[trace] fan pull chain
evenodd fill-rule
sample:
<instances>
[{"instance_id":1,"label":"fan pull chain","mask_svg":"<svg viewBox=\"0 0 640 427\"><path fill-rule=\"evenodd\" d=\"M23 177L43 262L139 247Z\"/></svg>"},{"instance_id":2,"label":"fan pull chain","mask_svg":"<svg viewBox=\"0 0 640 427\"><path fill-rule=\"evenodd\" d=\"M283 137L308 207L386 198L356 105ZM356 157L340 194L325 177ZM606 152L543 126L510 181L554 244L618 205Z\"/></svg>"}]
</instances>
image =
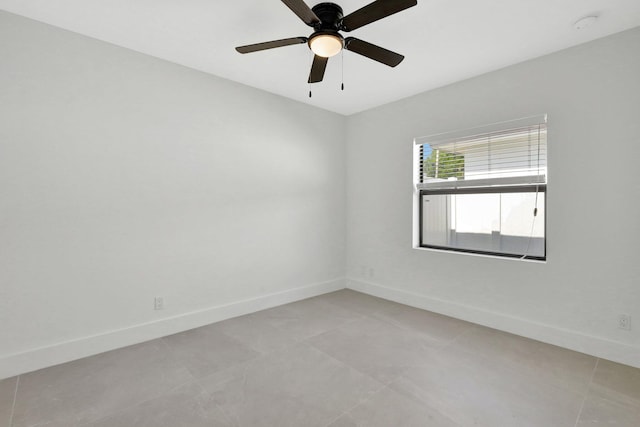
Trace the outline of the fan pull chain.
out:
<instances>
[{"instance_id":1,"label":"fan pull chain","mask_svg":"<svg viewBox=\"0 0 640 427\"><path fill-rule=\"evenodd\" d=\"M341 64L342 68L341 85L341 90L344 91L344 49L342 49L341 54Z\"/></svg>"},{"instance_id":2,"label":"fan pull chain","mask_svg":"<svg viewBox=\"0 0 640 427\"><path fill-rule=\"evenodd\" d=\"M309 67L312 67L314 55L311 52L310 56ZM311 98L312 98L311 82L309 82L309 92L308 97Z\"/></svg>"}]
</instances>

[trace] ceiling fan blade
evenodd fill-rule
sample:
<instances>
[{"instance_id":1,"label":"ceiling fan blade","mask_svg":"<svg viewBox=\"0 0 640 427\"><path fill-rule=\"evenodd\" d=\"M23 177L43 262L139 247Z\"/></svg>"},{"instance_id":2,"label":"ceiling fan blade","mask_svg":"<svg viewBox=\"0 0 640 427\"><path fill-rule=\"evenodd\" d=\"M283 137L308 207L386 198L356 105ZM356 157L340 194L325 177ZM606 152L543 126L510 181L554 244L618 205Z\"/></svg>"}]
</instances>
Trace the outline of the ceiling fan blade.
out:
<instances>
[{"instance_id":1,"label":"ceiling fan blade","mask_svg":"<svg viewBox=\"0 0 640 427\"><path fill-rule=\"evenodd\" d=\"M312 26L320 24L320 20L317 16L309 7L303 0L281 0L287 6L307 25Z\"/></svg>"},{"instance_id":2,"label":"ceiling fan blade","mask_svg":"<svg viewBox=\"0 0 640 427\"><path fill-rule=\"evenodd\" d=\"M260 43L249 45L244 46L236 47L236 50L240 53L244 54L263 50L281 47L297 44L307 43L307 37L294 37L296 38L291 38L272 41Z\"/></svg>"},{"instance_id":3,"label":"ceiling fan blade","mask_svg":"<svg viewBox=\"0 0 640 427\"><path fill-rule=\"evenodd\" d=\"M411 7L417 5L417 0L377 0L350 14L343 18L342 23L342 29L347 32L351 31Z\"/></svg>"},{"instance_id":4,"label":"ceiling fan blade","mask_svg":"<svg viewBox=\"0 0 640 427\"><path fill-rule=\"evenodd\" d=\"M322 57L315 54L309 77L308 83L314 83L321 82L323 79L328 59L329 58Z\"/></svg>"},{"instance_id":5,"label":"ceiling fan blade","mask_svg":"<svg viewBox=\"0 0 640 427\"><path fill-rule=\"evenodd\" d=\"M345 39L345 49L364 56L389 66L394 67L401 63L404 58L404 56L389 50L383 48L353 37L349 37Z\"/></svg>"}]
</instances>

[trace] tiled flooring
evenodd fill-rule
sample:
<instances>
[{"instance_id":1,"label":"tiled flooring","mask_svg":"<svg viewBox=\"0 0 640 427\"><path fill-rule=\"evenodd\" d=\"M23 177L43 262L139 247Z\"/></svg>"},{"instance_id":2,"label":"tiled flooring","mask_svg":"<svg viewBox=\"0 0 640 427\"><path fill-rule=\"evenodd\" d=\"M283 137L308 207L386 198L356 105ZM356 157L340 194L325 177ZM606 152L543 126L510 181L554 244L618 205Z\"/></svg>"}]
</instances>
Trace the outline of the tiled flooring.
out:
<instances>
[{"instance_id":1,"label":"tiled flooring","mask_svg":"<svg viewBox=\"0 0 640 427\"><path fill-rule=\"evenodd\" d=\"M198 329L0 381L0 426L94 427L267 426L386 426L507 426L640 426L640 370L346 290L225 321Z\"/></svg>"}]
</instances>

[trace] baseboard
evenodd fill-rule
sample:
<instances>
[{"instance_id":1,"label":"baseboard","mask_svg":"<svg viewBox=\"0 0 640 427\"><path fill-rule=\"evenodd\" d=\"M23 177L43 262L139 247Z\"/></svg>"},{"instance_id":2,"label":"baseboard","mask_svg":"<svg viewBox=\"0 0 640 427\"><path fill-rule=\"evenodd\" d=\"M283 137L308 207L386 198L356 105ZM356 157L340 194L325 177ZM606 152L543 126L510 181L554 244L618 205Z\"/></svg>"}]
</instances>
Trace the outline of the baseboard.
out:
<instances>
[{"instance_id":1,"label":"baseboard","mask_svg":"<svg viewBox=\"0 0 640 427\"><path fill-rule=\"evenodd\" d=\"M346 288L418 308L446 315L584 353L609 360L640 368L640 348L626 344L516 317L483 310L478 308L359 280L337 279L310 285L179 315L121 329L106 332L0 357L0 379L6 378L157 338L284 304Z\"/></svg>"},{"instance_id":2,"label":"baseboard","mask_svg":"<svg viewBox=\"0 0 640 427\"><path fill-rule=\"evenodd\" d=\"M0 379L6 378L123 347L154 339L239 316L331 292L345 288L344 278L329 281L296 288L223 305L208 308L121 329L109 331L18 353L0 357Z\"/></svg>"},{"instance_id":3,"label":"baseboard","mask_svg":"<svg viewBox=\"0 0 640 427\"><path fill-rule=\"evenodd\" d=\"M620 363L640 368L640 348L623 343L596 336L591 336L583 333L504 314L483 310L479 308L409 292L402 290L359 280L347 279L346 288L392 301L456 318L518 335Z\"/></svg>"}]
</instances>

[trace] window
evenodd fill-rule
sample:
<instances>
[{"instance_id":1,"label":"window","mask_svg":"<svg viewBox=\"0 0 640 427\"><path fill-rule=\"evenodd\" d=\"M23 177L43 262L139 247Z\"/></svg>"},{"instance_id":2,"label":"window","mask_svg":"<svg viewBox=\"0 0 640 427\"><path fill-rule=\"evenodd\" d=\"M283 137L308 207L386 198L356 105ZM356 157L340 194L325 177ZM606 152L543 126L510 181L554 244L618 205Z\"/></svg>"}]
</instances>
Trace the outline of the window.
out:
<instances>
[{"instance_id":1,"label":"window","mask_svg":"<svg viewBox=\"0 0 640 427\"><path fill-rule=\"evenodd\" d=\"M546 117L537 117L474 131L438 135L416 139L415 158L416 162L417 234L417 246L427 248L541 260L546 260L546 192L547 188Z\"/></svg>"}]
</instances>

